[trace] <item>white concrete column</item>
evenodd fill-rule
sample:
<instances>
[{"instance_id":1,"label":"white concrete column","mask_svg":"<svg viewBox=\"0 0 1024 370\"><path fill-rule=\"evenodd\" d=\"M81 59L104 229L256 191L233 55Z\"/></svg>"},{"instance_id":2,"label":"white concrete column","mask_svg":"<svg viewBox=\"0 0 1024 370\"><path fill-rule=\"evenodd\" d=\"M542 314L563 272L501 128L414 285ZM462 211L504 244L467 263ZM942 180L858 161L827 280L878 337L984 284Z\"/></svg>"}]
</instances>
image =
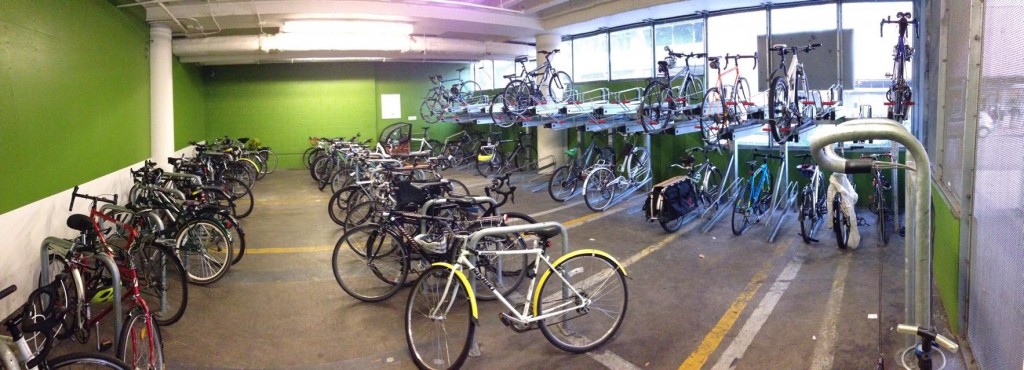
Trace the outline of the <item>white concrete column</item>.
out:
<instances>
[{"instance_id":1,"label":"white concrete column","mask_svg":"<svg viewBox=\"0 0 1024 370\"><path fill-rule=\"evenodd\" d=\"M567 130L556 130L540 127L537 128L537 144L538 156L541 160L541 166L547 165L550 157L554 158L556 165L561 165L567 162L564 154L567 144ZM536 36L536 50L550 51L561 47L561 35L553 34L541 34ZM538 65L543 63L546 59L545 55L537 54L536 57ZM546 86L542 86L542 94L544 94L546 100L551 101ZM561 60L562 65L569 62L564 59L559 59L556 56L555 60ZM554 167L551 167L543 172L549 173L554 171Z\"/></svg>"},{"instance_id":2,"label":"white concrete column","mask_svg":"<svg viewBox=\"0 0 1024 370\"><path fill-rule=\"evenodd\" d=\"M174 107L173 98L172 51L171 30L168 25L159 23L151 23L150 64L151 122L151 159L170 170L166 162L166 158L172 156L174 152Z\"/></svg>"}]
</instances>

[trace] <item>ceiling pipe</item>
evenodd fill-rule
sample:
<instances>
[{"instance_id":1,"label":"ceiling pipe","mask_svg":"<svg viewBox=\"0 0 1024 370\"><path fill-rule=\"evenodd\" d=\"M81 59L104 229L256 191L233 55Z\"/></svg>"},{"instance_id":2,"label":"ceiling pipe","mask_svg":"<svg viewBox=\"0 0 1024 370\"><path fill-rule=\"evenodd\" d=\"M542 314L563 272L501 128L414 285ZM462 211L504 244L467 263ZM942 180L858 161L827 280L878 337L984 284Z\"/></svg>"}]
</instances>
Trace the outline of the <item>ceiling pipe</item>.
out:
<instances>
[{"instance_id":1,"label":"ceiling pipe","mask_svg":"<svg viewBox=\"0 0 1024 370\"><path fill-rule=\"evenodd\" d=\"M464 2L449 0L420 0L426 2L433 3L451 5L461 6L473 8L489 10L505 12L519 14L524 14L523 10L510 9L502 7L498 7Z\"/></svg>"}]
</instances>

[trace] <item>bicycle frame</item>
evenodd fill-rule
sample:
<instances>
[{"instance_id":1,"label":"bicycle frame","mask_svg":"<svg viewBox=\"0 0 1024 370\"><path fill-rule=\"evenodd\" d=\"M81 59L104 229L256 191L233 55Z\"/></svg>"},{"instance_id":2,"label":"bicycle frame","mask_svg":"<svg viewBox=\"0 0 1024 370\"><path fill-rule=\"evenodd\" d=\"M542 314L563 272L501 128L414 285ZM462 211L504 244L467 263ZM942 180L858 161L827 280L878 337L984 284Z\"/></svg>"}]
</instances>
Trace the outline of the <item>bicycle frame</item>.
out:
<instances>
[{"instance_id":1,"label":"bicycle frame","mask_svg":"<svg viewBox=\"0 0 1024 370\"><path fill-rule=\"evenodd\" d=\"M747 208L750 209L753 205L757 203L765 184L770 185L767 174L769 170L767 163L762 163L751 176L751 189L750 196L747 200Z\"/></svg>"}]
</instances>

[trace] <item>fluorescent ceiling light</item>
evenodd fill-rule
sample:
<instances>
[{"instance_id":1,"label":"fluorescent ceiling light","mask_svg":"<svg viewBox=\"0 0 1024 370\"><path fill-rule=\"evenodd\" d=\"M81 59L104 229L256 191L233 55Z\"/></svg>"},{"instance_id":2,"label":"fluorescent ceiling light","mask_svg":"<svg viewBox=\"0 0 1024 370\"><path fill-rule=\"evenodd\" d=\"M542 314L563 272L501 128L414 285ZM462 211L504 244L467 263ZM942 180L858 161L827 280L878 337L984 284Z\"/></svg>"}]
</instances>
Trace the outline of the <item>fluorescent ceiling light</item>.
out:
<instances>
[{"instance_id":1,"label":"fluorescent ceiling light","mask_svg":"<svg viewBox=\"0 0 1024 370\"><path fill-rule=\"evenodd\" d=\"M380 57L313 57L309 58L293 58L290 60L294 63L299 62L335 62L358 61L374 61L379 62L386 61L386 58Z\"/></svg>"},{"instance_id":2,"label":"fluorescent ceiling light","mask_svg":"<svg viewBox=\"0 0 1024 370\"><path fill-rule=\"evenodd\" d=\"M332 34L290 33L281 33L266 38L261 46L263 52L284 51L408 51L411 46L411 38L406 35L384 35L370 36L363 34L340 33Z\"/></svg>"},{"instance_id":3,"label":"fluorescent ceiling light","mask_svg":"<svg viewBox=\"0 0 1024 370\"><path fill-rule=\"evenodd\" d=\"M356 20L291 20L285 21L280 30L283 33L307 33L330 34L397 35L409 35L413 33L413 25L406 23Z\"/></svg>"}]
</instances>

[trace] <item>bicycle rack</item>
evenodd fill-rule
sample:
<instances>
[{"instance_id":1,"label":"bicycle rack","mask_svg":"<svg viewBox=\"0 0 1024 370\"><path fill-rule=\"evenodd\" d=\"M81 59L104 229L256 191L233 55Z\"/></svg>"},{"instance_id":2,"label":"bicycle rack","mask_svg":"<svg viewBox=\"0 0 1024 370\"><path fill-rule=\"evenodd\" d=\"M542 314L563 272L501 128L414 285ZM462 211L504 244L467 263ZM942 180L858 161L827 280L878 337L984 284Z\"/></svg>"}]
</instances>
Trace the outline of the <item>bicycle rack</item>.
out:
<instances>
[{"instance_id":1,"label":"bicycle rack","mask_svg":"<svg viewBox=\"0 0 1024 370\"><path fill-rule=\"evenodd\" d=\"M41 259L40 286L49 283L52 278L49 274L49 258L51 247L60 254L64 254L72 248L73 243L68 240L55 237L46 237L41 245L40 252ZM115 324L114 333L120 333L123 323L121 300L122 294L121 284L117 283L113 284L113 308ZM120 282L120 274L117 266L113 259L105 254L101 253L99 254L94 254L93 258L102 263L108 268L111 274L112 281L116 282ZM115 349L118 346L116 334L112 344Z\"/></svg>"},{"instance_id":2,"label":"bicycle rack","mask_svg":"<svg viewBox=\"0 0 1024 370\"><path fill-rule=\"evenodd\" d=\"M772 196L772 206L765 223L765 227L771 227L773 218L777 212L779 216L767 239L769 243L774 242L781 227L786 220L790 210L795 202L798 193L797 189L799 185L794 181L790 181L789 174L789 152L787 143L782 143L780 150L783 158L779 167L780 168Z\"/></svg>"},{"instance_id":3,"label":"bicycle rack","mask_svg":"<svg viewBox=\"0 0 1024 370\"><path fill-rule=\"evenodd\" d=\"M749 120L746 123L728 128L731 138L729 141L732 153L729 160L729 164L724 174L721 186L723 190L720 194L718 200L720 206L717 212L702 226L702 233L709 233L719 221L723 218L725 214L732 211L731 207L721 207L723 203L727 205L732 202L747 180L739 175L739 146L736 141L736 137L741 133L761 128L761 122L756 120ZM707 213L710 209L703 211ZM729 198L725 198L727 194Z\"/></svg>"}]
</instances>

